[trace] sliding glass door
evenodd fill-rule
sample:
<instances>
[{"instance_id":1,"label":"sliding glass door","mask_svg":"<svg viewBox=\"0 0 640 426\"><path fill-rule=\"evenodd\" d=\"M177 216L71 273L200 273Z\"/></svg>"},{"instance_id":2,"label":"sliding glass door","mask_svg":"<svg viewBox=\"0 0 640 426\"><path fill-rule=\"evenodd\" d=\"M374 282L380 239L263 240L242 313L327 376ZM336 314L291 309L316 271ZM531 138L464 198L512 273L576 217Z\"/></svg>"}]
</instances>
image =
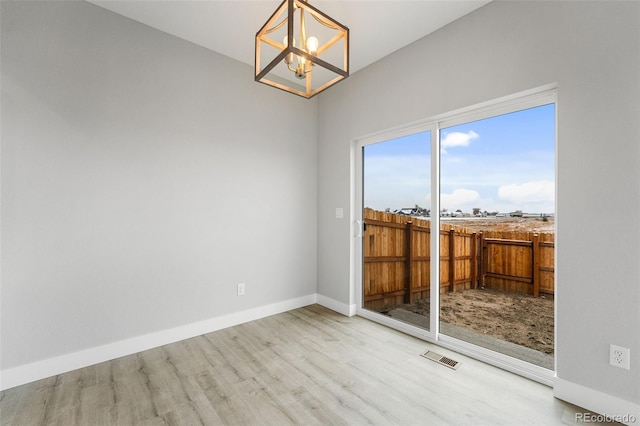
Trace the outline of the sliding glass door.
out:
<instances>
[{"instance_id":1,"label":"sliding glass door","mask_svg":"<svg viewBox=\"0 0 640 426\"><path fill-rule=\"evenodd\" d=\"M532 369L553 370L555 307L555 129L556 115L555 92L546 91L519 97L515 97L427 120L424 124L362 140L357 145L356 174L358 201L360 206L356 244L359 313L418 336L472 352L478 347L483 359L498 357L502 365L516 359L519 367L530 364Z\"/></svg>"}]
</instances>

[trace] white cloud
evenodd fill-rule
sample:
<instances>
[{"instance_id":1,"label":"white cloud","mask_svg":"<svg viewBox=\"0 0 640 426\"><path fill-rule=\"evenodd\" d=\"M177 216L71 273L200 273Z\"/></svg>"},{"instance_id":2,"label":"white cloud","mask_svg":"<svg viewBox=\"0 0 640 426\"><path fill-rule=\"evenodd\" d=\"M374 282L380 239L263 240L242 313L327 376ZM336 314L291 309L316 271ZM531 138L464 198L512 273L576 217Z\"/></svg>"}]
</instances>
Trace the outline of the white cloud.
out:
<instances>
[{"instance_id":1,"label":"white cloud","mask_svg":"<svg viewBox=\"0 0 640 426\"><path fill-rule=\"evenodd\" d=\"M519 184L503 185L498 188L498 198L499 198L511 204L513 208L532 213L552 213L555 209L555 186L553 182L545 180L535 181Z\"/></svg>"},{"instance_id":2,"label":"white cloud","mask_svg":"<svg viewBox=\"0 0 640 426\"><path fill-rule=\"evenodd\" d=\"M460 209L463 211L469 211L474 207L479 207L475 205L481 201L481 197L478 191L466 189L456 189L450 194L441 193L440 203L442 208L455 211L455 210Z\"/></svg>"},{"instance_id":3,"label":"white cloud","mask_svg":"<svg viewBox=\"0 0 640 426\"><path fill-rule=\"evenodd\" d=\"M533 181L520 184L503 185L498 188L498 197L509 202L516 204L547 203L553 203L555 199L555 186L553 181Z\"/></svg>"},{"instance_id":4,"label":"white cloud","mask_svg":"<svg viewBox=\"0 0 640 426\"><path fill-rule=\"evenodd\" d=\"M463 147L469 146L471 141L478 138L479 136L475 131L470 131L466 133L461 132L457 132L445 133L444 138L441 139L441 152L446 154L446 148L462 146Z\"/></svg>"}]
</instances>

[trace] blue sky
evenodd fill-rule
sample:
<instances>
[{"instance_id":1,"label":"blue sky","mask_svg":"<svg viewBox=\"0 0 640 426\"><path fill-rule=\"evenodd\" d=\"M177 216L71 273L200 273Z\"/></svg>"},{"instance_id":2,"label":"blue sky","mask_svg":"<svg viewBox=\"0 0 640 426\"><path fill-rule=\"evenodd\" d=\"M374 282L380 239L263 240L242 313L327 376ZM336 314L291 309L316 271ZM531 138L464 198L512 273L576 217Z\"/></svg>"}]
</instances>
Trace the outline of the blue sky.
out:
<instances>
[{"instance_id":1,"label":"blue sky","mask_svg":"<svg viewBox=\"0 0 640 426\"><path fill-rule=\"evenodd\" d=\"M489 211L507 212L517 210L534 213L553 213L555 209L554 199L555 161L555 104L551 104L447 128L441 129L441 207L450 210L460 210L470 213L474 207ZM393 210L418 204L428 208L430 203L430 134L426 132L371 145L365 146L364 163L364 206L382 210L388 207Z\"/></svg>"}]
</instances>

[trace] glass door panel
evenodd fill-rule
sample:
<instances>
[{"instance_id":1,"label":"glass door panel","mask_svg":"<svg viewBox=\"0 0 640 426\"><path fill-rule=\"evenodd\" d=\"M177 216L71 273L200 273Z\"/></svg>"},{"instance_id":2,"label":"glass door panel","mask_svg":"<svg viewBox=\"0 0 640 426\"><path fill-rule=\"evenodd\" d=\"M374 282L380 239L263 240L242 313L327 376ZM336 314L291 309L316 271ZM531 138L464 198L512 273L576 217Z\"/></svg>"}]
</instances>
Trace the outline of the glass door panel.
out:
<instances>
[{"instance_id":1,"label":"glass door panel","mask_svg":"<svg viewBox=\"0 0 640 426\"><path fill-rule=\"evenodd\" d=\"M555 103L535 107L443 128L440 133L440 333L549 369L553 371L554 328L555 164Z\"/></svg>"},{"instance_id":2,"label":"glass door panel","mask_svg":"<svg viewBox=\"0 0 640 426\"><path fill-rule=\"evenodd\" d=\"M423 131L381 142L367 145L362 148L363 181L362 186L363 205L362 254L362 308L429 330L430 315L430 274L431 136L431 131Z\"/></svg>"}]
</instances>

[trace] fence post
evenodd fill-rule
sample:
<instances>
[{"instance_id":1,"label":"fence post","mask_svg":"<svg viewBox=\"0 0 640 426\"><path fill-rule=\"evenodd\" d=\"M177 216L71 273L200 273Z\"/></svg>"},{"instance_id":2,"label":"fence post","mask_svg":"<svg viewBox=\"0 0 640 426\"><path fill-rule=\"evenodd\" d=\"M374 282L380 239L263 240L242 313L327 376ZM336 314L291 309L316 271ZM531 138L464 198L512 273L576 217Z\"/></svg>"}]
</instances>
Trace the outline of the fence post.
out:
<instances>
[{"instance_id":1,"label":"fence post","mask_svg":"<svg viewBox=\"0 0 640 426\"><path fill-rule=\"evenodd\" d=\"M533 285L533 293L534 297L539 297L540 277L540 253L539 238L539 234L533 234L532 249L532 261L533 269L532 273Z\"/></svg>"},{"instance_id":2,"label":"fence post","mask_svg":"<svg viewBox=\"0 0 640 426\"><path fill-rule=\"evenodd\" d=\"M449 233L449 276L450 280L449 287L449 291L452 292L454 291L455 277L455 230L450 228Z\"/></svg>"},{"instance_id":3,"label":"fence post","mask_svg":"<svg viewBox=\"0 0 640 426\"><path fill-rule=\"evenodd\" d=\"M486 246L484 235L481 231L480 236L480 245L479 249L480 263L480 284L481 288L485 289L485 278L486 272L488 268L487 261Z\"/></svg>"},{"instance_id":4,"label":"fence post","mask_svg":"<svg viewBox=\"0 0 640 426\"><path fill-rule=\"evenodd\" d=\"M410 221L406 223L405 234L405 255L406 259L405 274L405 286L404 303L412 303L413 301L412 285L413 277L412 265L413 255L413 223Z\"/></svg>"},{"instance_id":5,"label":"fence post","mask_svg":"<svg viewBox=\"0 0 640 426\"><path fill-rule=\"evenodd\" d=\"M470 287L475 290L477 287L477 235L474 231L471 238L471 282Z\"/></svg>"}]
</instances>

